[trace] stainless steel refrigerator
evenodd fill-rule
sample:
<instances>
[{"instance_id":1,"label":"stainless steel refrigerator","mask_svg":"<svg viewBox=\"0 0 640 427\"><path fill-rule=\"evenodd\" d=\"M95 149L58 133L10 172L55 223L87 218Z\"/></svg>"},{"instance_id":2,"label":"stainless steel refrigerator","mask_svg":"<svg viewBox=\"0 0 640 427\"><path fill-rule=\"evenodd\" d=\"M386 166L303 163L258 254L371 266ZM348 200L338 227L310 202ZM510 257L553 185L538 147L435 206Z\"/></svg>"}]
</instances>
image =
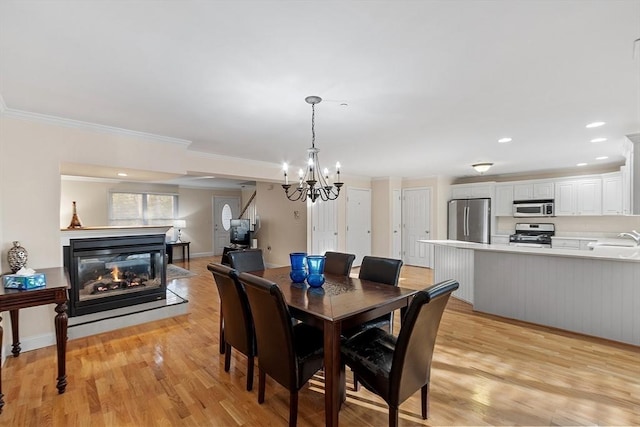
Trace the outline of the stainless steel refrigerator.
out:
<instances>
[{"instance_id":1,"label":"stainless steel refrigerator","mask_svg":"<svg viewBox=\"0 0 640 427\"><path fill-rule=\"evenodd\" d=\"M448 239L489 244L491 232L491 200L488 198L478 198L476 199L454 199L449 201L448 206Z\"/></svg>"}]
</instances>

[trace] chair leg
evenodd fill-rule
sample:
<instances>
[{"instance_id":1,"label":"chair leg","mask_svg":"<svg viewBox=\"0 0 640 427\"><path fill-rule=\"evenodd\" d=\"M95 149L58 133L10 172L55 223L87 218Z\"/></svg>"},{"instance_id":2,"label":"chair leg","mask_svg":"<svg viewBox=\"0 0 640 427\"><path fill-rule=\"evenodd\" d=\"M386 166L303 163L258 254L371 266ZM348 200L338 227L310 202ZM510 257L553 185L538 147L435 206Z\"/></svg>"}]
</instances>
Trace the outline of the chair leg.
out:
<instances>
[{"instance_id":1,"label":"chair leg","mask_svg":"<svg viewBox=\"0 0 640 427\"><path fill-rule=\"evenodd\" d=\"M296 391L291 391L290 394L290 407L289 426L292 427L296 427L297 423L298 401L298 392Z\"/></svg>"},{"instance_id":2,"label":"chair leg","mask_svg":"<svg viewBox=\"0 0 640 427\"><path fill-rule=\"evenodd\" d=\"M265 390L266 375L264 371L259 368L258 367L259 373L259 382L258 403L261 403L260 404L264 402Z\"/></svg>"},{"instance_id":3,"label":"chair leg","mask_svg":"<svg viewBox=\"0 0 640 427\"><path fill-rule=\"evenodd\" d=\"M231 351L231 347L229 344L225 344L225 363L224 368L225 372L229 372L230 368Z\"/></svg>"},{"instance_id":4,"label":"chair leg","mask_svg":"<svg viewBox=\"0 0 640 427\"><path fill-rule=\"evenodd\" d=\"M219 329L219 350L220 354L224 354L225 352L224 330L224 320L221 306L220 308Z\"/></svg>"},{"instance_id":5,"label":"chair leg","mask_svg":"<svg viewBox=\"0 0 640 427\"><path fill-rule=\"evenodd\" d=\"M422 412L422 416L423 420L428 418L429 398L429 383L426 383L421 389L421 400Z\"/></svg>"},{"instance_id":6,"label":"chair leg","mask_svg":"<svg viewBox=\"0 0 640 427\"><path fill-rule=\"evenodd\" d=\"M254 358L255 357L252 356L248 357L247 368L247 391L251 391L253 386L254 368Z\"/></svg>"},{"instance_id":7,"label":"chair leg","mask_svg":"<svg viewBox=\"0 0 640 427\"><path fill-rule=\"evenodd\" d=\"M357 376L355 372L353 372L353 385L354 391L359 391L359 385Z\"/></svg>"},{"instance_id":8,"label":"chair leg","mask_svg":"<svg viewBox=\"0 0 640 427\"><path fill-rule=\"evenodd\" d=\"M389 427L397 427L398 425L398 407L395 407L389 406Z\"/></svg>"}]
</instances>

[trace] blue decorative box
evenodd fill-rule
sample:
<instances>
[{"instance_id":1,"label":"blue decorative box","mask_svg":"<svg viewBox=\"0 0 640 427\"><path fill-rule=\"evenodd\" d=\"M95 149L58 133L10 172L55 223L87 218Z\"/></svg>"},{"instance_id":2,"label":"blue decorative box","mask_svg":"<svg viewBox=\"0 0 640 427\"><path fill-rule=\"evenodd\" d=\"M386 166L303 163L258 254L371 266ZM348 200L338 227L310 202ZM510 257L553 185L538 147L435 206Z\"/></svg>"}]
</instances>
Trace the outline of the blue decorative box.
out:
<instances>
[{"instance_id":1,"label":"blue decorative box","mask_svg":"<svg viewBox=\"0 0 640 427\"><path fill-rule=\"evenodd\" d=\"M5 289L17 289L24 290L45 287L46 285L46 278L44 274L40 273L36 273L36 274L25 276L13 274L2 275L3 284Z\"/></svg>"}]
</instances>

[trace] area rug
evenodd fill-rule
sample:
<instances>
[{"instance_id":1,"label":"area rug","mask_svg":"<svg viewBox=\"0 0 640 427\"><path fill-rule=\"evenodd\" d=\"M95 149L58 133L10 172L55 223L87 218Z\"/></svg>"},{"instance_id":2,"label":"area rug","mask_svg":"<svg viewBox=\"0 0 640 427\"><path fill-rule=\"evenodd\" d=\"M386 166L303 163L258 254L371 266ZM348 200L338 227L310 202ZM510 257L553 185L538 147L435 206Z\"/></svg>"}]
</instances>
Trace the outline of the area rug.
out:
<instances>
[{"instance_id":1,"label":"area rug","mask_svg":"<svg viewBox=\"0 0 640 427\"><path fill-rule=\"evenodd\" d=\"M173 279L189 277L197 276L197 274L190 271L186 269L176 266L172 264L167 264L167 280L173 280Z\"/></svg>"}]
</instances>

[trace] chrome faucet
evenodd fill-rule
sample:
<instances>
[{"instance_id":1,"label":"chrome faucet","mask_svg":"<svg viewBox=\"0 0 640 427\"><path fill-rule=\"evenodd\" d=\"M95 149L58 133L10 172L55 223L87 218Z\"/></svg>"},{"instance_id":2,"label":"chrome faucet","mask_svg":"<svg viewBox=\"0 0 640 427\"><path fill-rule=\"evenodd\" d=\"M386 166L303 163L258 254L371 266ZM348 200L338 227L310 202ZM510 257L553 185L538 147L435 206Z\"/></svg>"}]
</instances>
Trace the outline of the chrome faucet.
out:
<instances>
[{"instance_id":1,"label":"chrome faucet","mask_svg":"<svg viewBox=\"0 0 640 427\"><path fill-rule=\"evenodd\" d=\"M632 232L623 232L618 235L620 237L628 237L634 240L636 244L636 246L640 245L640 232L639 234L636 230L632 230Z\"/></svg>"}]
</instances>

